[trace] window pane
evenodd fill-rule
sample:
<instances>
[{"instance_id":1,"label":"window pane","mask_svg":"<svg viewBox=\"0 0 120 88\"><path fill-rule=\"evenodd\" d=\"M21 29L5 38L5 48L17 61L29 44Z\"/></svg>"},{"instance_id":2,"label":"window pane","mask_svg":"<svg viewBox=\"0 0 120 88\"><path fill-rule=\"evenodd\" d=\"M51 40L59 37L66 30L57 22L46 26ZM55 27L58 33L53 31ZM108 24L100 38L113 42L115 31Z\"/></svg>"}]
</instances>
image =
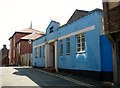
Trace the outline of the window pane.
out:
<instances>
[{"instance_id":1,"label":"window pane","mask_svg":"<svg viewBox=\"0 0 120 88\"><path fill-rule=\"evenodd\" d=\"M79 52L80 51L80 47L76 49L78 50L77 51Z\"/></svg>"},{"instance_id":2,"label":"window pane","mask_svg":"<svg viewBox=\"0 0 120 88\"><path fill-rule=\"evenodd\" d=\"M80 47L81 44L79 44L81 43L77 44L77 47Z\"/></svg>"},{"instance_id":3,"label":"window pane","mask_svg":"<svg viewBox=\"0 0 120 88\"><path fill-rule=\"evenodd\" d=\"M78 39L77 42L78 44L80 41L80 39Z\"/></svg>"}]
</instances>

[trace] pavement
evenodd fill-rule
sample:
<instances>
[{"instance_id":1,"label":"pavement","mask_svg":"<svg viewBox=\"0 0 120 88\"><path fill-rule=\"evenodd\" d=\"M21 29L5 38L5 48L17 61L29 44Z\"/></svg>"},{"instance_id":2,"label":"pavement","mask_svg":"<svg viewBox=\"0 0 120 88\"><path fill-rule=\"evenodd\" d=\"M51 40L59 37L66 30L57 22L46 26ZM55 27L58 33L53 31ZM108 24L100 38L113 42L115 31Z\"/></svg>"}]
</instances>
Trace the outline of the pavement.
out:
<instances>
[{"instance_id":1,"label":"pavement","mask_svg":"<svg viewBox=\"0 0 120 88\"><path fill-rule=\"evenodd\" d=\"M102 80L95 79L90 77L82 76L84 75L80 76L82 75L77 75L72 73L58 72L51 71L47 70L48 71L43 70L43 68L32 68L34 69L41 72L45 73L49 75L53 75L59 78L65 79L65 80L73 82L79 85L86 86L84 87L91 88L104 88L102 87L109 88L120 88L120 86L116 85L110 81L106 80L102 81Z\"/></svg>"}]
</instances>

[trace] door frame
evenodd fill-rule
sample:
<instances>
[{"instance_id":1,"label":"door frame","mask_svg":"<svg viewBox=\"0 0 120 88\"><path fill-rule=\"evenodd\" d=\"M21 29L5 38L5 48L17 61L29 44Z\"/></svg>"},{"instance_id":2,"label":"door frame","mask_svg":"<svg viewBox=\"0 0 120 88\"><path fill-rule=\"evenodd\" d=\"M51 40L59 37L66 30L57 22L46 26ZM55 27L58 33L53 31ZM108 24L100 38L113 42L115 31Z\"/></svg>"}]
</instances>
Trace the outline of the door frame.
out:
<instances>
[{"instance_id":1,"label":"door frame","mask_svg":"<svg viewBox=\"0 0 120 88\"><path fill-rule=\"evenodd\" d=\"M54 65L55 63L54 67L57 73L58 71L58 41L56 40L52 41L51 41L45 44L45 68L48 68L49 67L48 64L50 56L50 43L53 43L54 45L54 55L55 53L54 60Z\"/></svg>"}]
</instances>

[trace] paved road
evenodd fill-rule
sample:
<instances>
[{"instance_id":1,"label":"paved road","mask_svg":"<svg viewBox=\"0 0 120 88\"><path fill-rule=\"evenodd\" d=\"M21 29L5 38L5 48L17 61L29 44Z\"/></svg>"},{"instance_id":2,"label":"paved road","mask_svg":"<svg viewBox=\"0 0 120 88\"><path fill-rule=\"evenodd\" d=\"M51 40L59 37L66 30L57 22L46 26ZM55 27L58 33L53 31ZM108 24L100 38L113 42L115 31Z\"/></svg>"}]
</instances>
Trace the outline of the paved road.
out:
<instances>
[{"instance_id":1,"label":"paved road","mask_svg":"<svg viewBox=\"0 0 120 88\"><path fill-rule=\"evenodd\" d=\"M69 88L82 88L80 87L85 88L95 88L97 87L93 85L79 80L77 80L68 76L63 75L59 74L52 73L44 71L39 69L35 69L28 67L1 67L0 70L2 74L0 74L0 83L2 79L2 83L1 83L3 87L1 88L18 88L22 86L22 88L24 87L25 88L52 88L62 88L60 87ZM5 87L6 86L8 87Z\"/></svg>"},{"instance_id":2,"label":"paved road","mask_svg":"<svg viewBox=\"0 0 120 88\"><path fill-rule=\"evenodd\" d=\"M29 71L25 69L29 69L30 68L16 67L2 67L0 68L1 70L1 76L0 77L2 81L0 81L1 85L4 86L37 86L35 87L40 86L38 85L28 77L26 75L28 71L29 74Z\"/></svg>"},{"instance_id":3,"label":"paved road","mask_svg":"<svg viewBox=\"0 0 120 88\"><path fill-rule=\"evenodd\" d=\"M0 76L2 79L2 86L39 86L43 88L50 87L60 87L60 88L62 87L77 88L81 86L87 87L86 86L85 84L83 84L76 80L72 79L59 75L58 75L51 73L40 70L32 69L34 68L24 67L4 67L0 68L1 70L2 68L2 73L1 71L2 75L1 73L2 76ZM88 85L87 86L91 86L92 85Z\"/></svg>"}]
</instances>

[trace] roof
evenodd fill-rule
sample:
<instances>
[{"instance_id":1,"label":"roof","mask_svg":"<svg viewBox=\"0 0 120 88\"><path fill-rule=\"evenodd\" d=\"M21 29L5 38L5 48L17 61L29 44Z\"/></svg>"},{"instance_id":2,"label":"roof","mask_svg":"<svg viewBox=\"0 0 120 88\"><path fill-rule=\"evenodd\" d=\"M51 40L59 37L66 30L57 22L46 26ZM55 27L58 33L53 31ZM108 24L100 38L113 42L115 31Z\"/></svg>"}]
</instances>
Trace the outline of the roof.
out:
<instances>
[{"instance_id":1,"label":"roof","mask_svg":"<svg viewBox=\"0 0 120 88\"><path fill-rule=\"evenodd\" d=\"M66 24L63 25L58 28L61 28L76 21L86 16L87 16L92 13L97 11L102 12L103 12L103 10L98 8L97 8L93 10L88 12L84 15L80 17L76 17L78 18L71 20L73 21L69 21L75 16L73 15L77 12L75 11L71 17ZM85 11L83 10L78 10L81 11Z\"/></svg>"},{"instance_id":2,"label":"roof","mask_svg":"<svg viewBox=\"0 0 120 88\"><path fill-rule=\"evenodd\" d=\"M27 33L40 32L40 31L34 29L28 28L18 31L15 32Z\"/></svg>"},{"instance_id":3,"label":"roof","mask_svg":"<svg viewBox=\"0 0 120 88\"><path fill-rule=\"evenodd\" d=\"M30 40L28 39L34 40L41 37L46 33L42 32L35 32L33 33L28 35L21 38L21 39L26 40Z\"/></svg>"},{"instance_id":4,"label":"roof","mask_svg":"<svg viewBox=\"0 0 120 88\"><path fill-rule=\"evenodd\" d=\"M17 33L21 33L24 34L22 33L30 34L36 32L42 32L31 28L27 28L22 30L16 31L15 31L13 35L9 38L9 40Z\"/></svg>"},{"instance_id":5,"label":"roof","mask_svg":"<svg viewBox=\"0 0 120 88\"><path fill-rule=\"evenodd\" d=\"M73 14L68 21L67 24L72 22L78 19L79 18L81 18L86 15L89 11L81 10L76 9Z\"/></svg>"}]
</instances>

